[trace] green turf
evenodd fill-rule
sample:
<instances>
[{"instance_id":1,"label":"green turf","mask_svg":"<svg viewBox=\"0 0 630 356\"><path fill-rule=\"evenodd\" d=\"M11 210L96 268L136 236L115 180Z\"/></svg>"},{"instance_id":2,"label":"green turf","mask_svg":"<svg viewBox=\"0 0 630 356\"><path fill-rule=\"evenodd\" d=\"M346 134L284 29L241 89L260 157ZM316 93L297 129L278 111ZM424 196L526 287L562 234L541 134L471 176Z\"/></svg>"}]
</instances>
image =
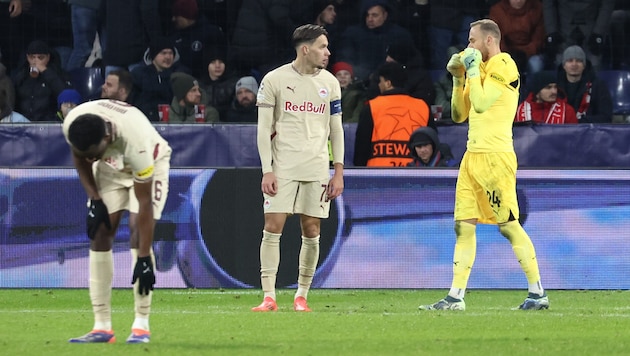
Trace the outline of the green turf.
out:
<instances>
[{"instance_id":1,"label":"green turf","mask_svg":"<svg viewBox=\"0 0 630 356\"><path fill-rule=\"evenodd\" d=\"M113 321L118 340L116 344L84 345L69 344L66 339L84 334L92 327L93 319L87 290L11 290L0 290L0 355L81 355L91 353L142 355L279 355L549 355L597 355L630 354L630 291L549 291L551 308L544 311L519 311L510 309L521 303L525 295L523 291L470 290L467 296L466 312L440 311L418 311L418 305L433 302L443 297L446 291L426 290L312 290L308 298L313 313L296 313L292 311L292 291L284 290L278 292L279 311L275 313L253 313L249 309L261 301L261 292L252 290L156 290L151 319L152 342L145 345L128 345L124 343L133 319L131 290L115 290L113 296Z\"/></svg>"}]
</instances>

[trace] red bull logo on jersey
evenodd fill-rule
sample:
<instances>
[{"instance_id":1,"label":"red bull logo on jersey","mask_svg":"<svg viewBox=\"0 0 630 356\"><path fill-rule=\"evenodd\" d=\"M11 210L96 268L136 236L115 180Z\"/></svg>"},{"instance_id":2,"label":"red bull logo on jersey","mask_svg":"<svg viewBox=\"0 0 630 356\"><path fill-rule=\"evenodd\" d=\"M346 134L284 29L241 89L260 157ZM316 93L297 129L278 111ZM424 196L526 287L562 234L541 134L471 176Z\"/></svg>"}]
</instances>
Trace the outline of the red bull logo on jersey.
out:
<instances>
[{"instance_id":1,"label":"red bull logo on jersey","mask_svg":"<svg viewBox=\"0 0 630 356\"><path fill-rule=\"evenodd\" d=\"M287 100L284 104L284 112L295 112L297 113L302 112L318 114L324 114L326 105L323 103L317 106L311 102L305 101L300 104L295 104Z\"/></svg>"}]
</instances>

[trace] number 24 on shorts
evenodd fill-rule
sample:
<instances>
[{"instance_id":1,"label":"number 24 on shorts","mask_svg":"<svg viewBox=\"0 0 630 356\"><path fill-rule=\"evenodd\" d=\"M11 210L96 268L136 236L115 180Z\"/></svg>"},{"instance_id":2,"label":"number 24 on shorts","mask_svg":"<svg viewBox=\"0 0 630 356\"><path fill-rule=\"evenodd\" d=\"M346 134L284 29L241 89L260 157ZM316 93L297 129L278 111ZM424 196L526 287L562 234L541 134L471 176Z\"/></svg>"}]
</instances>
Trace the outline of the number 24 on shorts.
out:
<instances>
[{"instance_id":1,"label":"number 24 on shorts","mask_svg":"<svg viewBox=\"0 0 630 356\"><path fill-rule=\"evenodd\" d=\"M486 191L486 193L488 197L489 202L492 206L497 205L495 206L500 207L501 205L501 201L498 195L496 195L495 191L489 192L491 191Z\"/></svg>"}]
</instances>

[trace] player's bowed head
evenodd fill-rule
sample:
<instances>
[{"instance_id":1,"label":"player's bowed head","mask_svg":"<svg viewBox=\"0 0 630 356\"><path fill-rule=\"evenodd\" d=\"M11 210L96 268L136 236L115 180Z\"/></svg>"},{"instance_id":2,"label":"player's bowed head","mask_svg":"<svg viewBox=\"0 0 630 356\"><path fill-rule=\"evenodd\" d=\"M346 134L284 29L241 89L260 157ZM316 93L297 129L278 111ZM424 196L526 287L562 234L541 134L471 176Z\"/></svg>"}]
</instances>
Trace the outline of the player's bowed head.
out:
<instances>
[{"instance_id":1,"label":"player's bowed head","mask_svg":"<svg viewBox=\"0 0 630 356\"><path fill-rule=\"evenodd\" d=\"M79 116L70 126L68 130L68 140L70 141L72 152L77 156L92 161L98 160L102 157L111 141L111 129L107 124L100 116L93 114L84 114Z\"/></svg>"}]
</instances>

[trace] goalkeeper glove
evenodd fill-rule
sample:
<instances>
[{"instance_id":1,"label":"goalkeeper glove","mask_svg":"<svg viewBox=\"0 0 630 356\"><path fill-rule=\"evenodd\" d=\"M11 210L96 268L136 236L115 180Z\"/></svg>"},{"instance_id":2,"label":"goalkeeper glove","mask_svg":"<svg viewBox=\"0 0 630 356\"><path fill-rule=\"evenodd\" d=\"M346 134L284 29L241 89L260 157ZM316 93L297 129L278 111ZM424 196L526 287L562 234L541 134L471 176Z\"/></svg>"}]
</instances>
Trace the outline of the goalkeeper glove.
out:
<instances>
[{"instance_id":1,"label":"goalkeeper glove","mask_svg":"<svg viewBox=\"0 0 630 356\"><path fill-rule=\"evenodd\" d=\"M100 225L104 223L107 228L111 230L111 225L108 211L106 206L101 199L97 200L90 200L88 203L87 228L87 234L89 239L93 240Z\"/></svg>"},{"instance_id":2,"label":"goalkeeper glove","mask_svg":"<svg viewBox=\"0 0 630 356\"><path fill-rule=\"evenodd\" d=\"M134 270L131 284L133 285L138 280L138 292L140 295L144 294L149 295L150 291L154 289L154 285L156 281L153 269L153 264L150 255L145 257L139 257L134 268Z\"/></svg>"},{"instance_id":3,"label":"goalkeeper glove","mask_svg":"<svg viewBox=\"0 0 630 356\"><path fill-rule=\"evenodd\" d=\"M446 67L446 68L450 74L451 73L454 78L463 78L464 74L464 68L461 62L461 60L460 55L456 53L452 55Z\"/></svg>"},{"instance_id":4,"label":"goalkeeper glove","mask_svg":"<svg viewBox=\"0 0 630 356\"><path fill-rule=\"evenodd\" d=\"M466 70L469 79L470 78L479 77L480 73L479 67L482 61L482 56L480 51L476 49L472 48L465 48L461 61Z\"/></svg>"}]
</instances>

